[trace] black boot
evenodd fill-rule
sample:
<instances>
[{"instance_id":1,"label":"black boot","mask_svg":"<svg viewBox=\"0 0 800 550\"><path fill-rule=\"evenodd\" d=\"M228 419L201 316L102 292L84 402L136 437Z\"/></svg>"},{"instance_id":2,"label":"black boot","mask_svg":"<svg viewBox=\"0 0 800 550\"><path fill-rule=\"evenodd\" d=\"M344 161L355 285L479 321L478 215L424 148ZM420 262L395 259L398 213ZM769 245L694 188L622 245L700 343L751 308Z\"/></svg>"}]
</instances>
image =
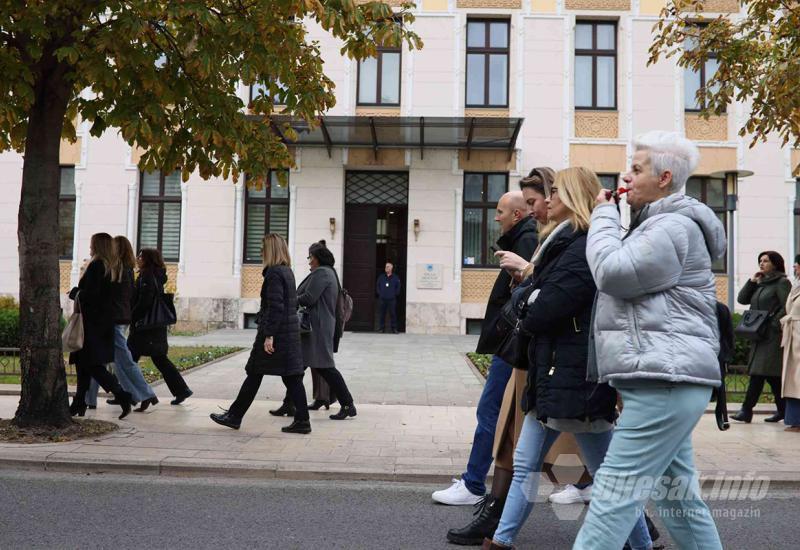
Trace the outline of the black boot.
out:
<instances>
[{"instance_id":1,"label":"black boot","mask_svg":"<svg viewBox=\"0 0 800 550\"><path fill-rule=\"evenodd\" d=\"M114 392L115 399L122 409L122 412L118 418L120 420L124 418L131 412L133 401L131 394L123 390Z\"/></svg>"},{"instance_id":2,"label":"black boot","mask_svg":"<svg viewBox=\"0 0 800 550\"><path fill-rule=\"evenodd\" d=\"M309 410L318 410L322 407L324 406L327 411L330 407L330 403L328 401L318 400L314 400L314 402L310 405L308 407Z\"/></svg>"},{"instance_id":3,"label":"black boot","mask_svg":"<svg viewBox=\"0 0 800 550\"><path fill-rule=\"evenodd\" d=\"M294 420L290 425L282 428L281 431L285 433L291 433L306 434L311 433L311 426L309 420Z\"/></svg>"},{"instance_id":4,"label":"black boot","mask_svg":"<svg viewBox=\"0 0 800 550\"><path fill-rule=\"evenodd\" d=\"M343 405L338 413L333 415L330 415L329 418L335 420L343 420L349 417L356 417L357 413L355 406L351 404L352 405Z\"/></svg>"},{"instance_id":5,"label":"black boot","mask_svg":"<svg viewBox=\"0 0 800 550\"><path fill-rule=\"evenodd\" d=\"M293 403L286 401L284 401L282 405L277 409L268 411L271 415L280 417L283 416L293 417L296 413L296 409Z\"/></svg>"},{"instance_id":6,"label":"black boot","mask_svg":"<svg viewBox=\"0 0 800 550\"><path fill-rule=\"evenodd\" d=\"M644 516L648 530L651 540L654 544L653 546L653 550L660 550L664 548L664 545L656 545L655 542L660 538L660 534L655 525L645 511ZM622 550L632 550L630 545L627 541Z\"/></svg>"},{"instance_id":7,"label":"black boot","mask_svg":"<svg viewBox=\"0 0 800 550\"><path fill-rule=\"evenodd\" d=\"M731 419L741 422L747 423L751 423L753 414L752 410L748 411L744 409L742 409L731 417Z\"/></svg>"},{"instance_id":8,"label":"black boot","mask_svg":"<svg viewBox=\"0 0 800 550\"><path fill-rule=\"evenodd\" d=\"M87 405L85 403L77 402L74 399L69 408L71 416L75 416L84 417L87 409Z\"/></svg>"},{"instance_id":9,"label":"black boot","mask_svg":"<svg viewBox=\"0 0 800 550\"><path fill-rule=\"evenodd\" d=\"M781 421L784 420L784 414L780 412L778 412L771 416L764 419L764 422L771 423L776 423Z\"/></svg>"},{"instance_id":10,"label":"black boot","mask_svg":"<svg viewBox=\"0 0 800 550\"><path fill-rule=\"evenodd\" d=\"M484 538L492 538L502 515L504 501L489 495L485 495L482 499L475 504L475 519L466 526L462 528L449 530L447 534L447 540L452 543L462 545L472 545L477 546L482 544Z\"/></svg>"},{"instance_id":11,"label":"black boot","mask_svg":"<svg viewBox=\"0 0 800 550\"><path fill-rule=\"evenodd\" d=\"M223 414L215 413L210 414L210 418L215 422L221 425L234 429L238 430L240 427L242 419L232 415L229 411L225 411Z\"/></svg>"}]
</instances>

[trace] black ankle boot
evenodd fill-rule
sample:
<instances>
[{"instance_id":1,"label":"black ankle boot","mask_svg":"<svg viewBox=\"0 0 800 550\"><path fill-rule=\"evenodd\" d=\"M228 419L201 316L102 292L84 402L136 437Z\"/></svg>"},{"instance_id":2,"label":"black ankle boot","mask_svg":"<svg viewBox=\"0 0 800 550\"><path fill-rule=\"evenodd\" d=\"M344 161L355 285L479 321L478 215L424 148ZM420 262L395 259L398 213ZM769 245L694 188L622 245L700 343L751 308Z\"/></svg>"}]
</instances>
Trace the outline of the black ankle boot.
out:
<instances>
[{"instance_id":1,"label":"black ankle boot","mask_svg":"<svg viewBox=\"0 0 800 550\"><path fill-rule=\"evenodd\" d=\"M481 545L485 538L492 538L502 515L504 501L497 498L491 495L486 495L474 505L476 509L474 513L475 519L466 526L462 528L449 530L447 534L447 540L452 543L462 545L472 545L476 546Z\"/></svg>"},{"instance_id":2,"label":"black ankle boot","mask_svg":"<svg viewBox=\"0 0 800 550\"><path fill-rule=\"evenodd\" d=\"M84 403L76 402L74 399L69 408L71 416L75 416L84 417L88 406Z\"/></svg>"},{"instance_id":3,"label":"black ankle boot","mask_svg":"<svg viewBox=\"0 0 800 550\"><path fill-rule=\"evenodd\" d=\"M126 417L131 411L133 402L132 395L123 390L121 391L114 392L115 399L122 409L122 412L118 418L120 420Z\"/></svg>"},{"instance_id":4,"label":"black ankle boot","mask_svg":"<svg viewBox=\"0 0 800 550\"><path fill-rule=\"evenodd\" d=\"M753 412L742 409L731 417L731 419L741 422L747 423L751 423L753 414Z\"/></svg>"},{"instance_id":5,"label":"black ankle boot","mask_svg":"<svg viewBox=\"0 0 800 550\"><path fill-rule=\"evenodd\" d=\"M294 404L284 401L282 405L277 409L268 411L271 415L280 417L283 416L293 417L295 415L296 411Z\"/></svg>"},{"instance_id":6,"label":"black ankle boot","mask_svg":"<svg viewBox=\"0 0 800 550\"><path fill-rule=\"evenodd\" d=\"M355 407L352 403L351 405L343 405L338 413L333 415L330 415L329 418L335 420L343 420L349 417L354 417L358 414Z\"/></svg>"},{"instance_id":7,"label":"black ankle boot","mask_svg":"<svg viewBox=\"0 0 800 550\"><path fill-rule=\"evenodd\" d=\"M780 412L778 412L773 415L764 419L764 422L771 423L776 423L781 421L784 420L784 414Z\"/></svg>"},{"instance_id":8,"label":"black ankle boot","mask_svg":"<svg viewBox=\"0 0 800 550\"><path fill-rule=\"evenodd\" d=\"M210 418L215 422L221 425L234 429L238 430L240 427L242 419L232 415L228 410L222 414L216 413L210 414Z\"/></svg>"},{"instance_id":9,"label":"black ankle boot","mask_svg":"<svg viewBox=\"0 0 800 550\"><path fill-rule=\"evenodd\" d=\"M309 420L295 420L288 426L283 427L281 431L285 433L291 433L306 434L311 433L311 426Z\"/></svg>"},{"instance_id":10,"label":"black ankle boot","mask_svg":"<svg viewBox=\"0 0 800 550\"><path fill-rule=\"evenodd\" d=\"M324 406L326 410L329 410L330 406L330 402L321 400L314 400L314 402L310 405L308 407L309 410L318 410L322 407Z\"/></svg>"}]
</instances>

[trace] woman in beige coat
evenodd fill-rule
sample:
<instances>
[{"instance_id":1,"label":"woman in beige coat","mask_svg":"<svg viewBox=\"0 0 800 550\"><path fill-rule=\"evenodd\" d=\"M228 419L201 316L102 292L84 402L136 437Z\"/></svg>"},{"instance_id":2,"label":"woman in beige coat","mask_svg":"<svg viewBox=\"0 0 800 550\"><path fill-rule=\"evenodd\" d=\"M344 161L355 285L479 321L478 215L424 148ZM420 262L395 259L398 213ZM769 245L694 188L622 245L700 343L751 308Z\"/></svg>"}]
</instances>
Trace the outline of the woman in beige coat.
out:
<instances>
[{"instance_id":1,"label":"woman in beige coat","mask_svg":"<svg viewBox=\"0 0 800 550\"><path fill-rule=\"evenodd\" d=\"M800 254L795 259L793 269L796 282L790 293L786 305L786 316L781 319L783 331L782 344L783 352L782 391L785 401L785 417L784 422L787 427L785 431L800 432Z\"/></svg>"}]
</instances>

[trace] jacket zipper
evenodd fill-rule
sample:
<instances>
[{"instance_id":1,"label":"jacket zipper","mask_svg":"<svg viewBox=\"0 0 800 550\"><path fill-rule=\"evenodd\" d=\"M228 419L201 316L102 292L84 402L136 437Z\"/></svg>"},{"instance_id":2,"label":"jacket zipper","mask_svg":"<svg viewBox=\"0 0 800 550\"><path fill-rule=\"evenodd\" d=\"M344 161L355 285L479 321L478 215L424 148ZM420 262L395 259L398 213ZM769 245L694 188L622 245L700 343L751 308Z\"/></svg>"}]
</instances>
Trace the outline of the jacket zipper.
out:
<instances>
[{"instance_id":1,"label":"jacket zipper","mask_svg":"<svg viewBox=\"0 0 800 550\"><path fill-rule=\"evenodd\" d=\"M556 356L556 352L557 351L553 350L551 356L551 366L548 373L548 376L552 376L554 374L555 368Z\"/></svg>"}]
</instances>

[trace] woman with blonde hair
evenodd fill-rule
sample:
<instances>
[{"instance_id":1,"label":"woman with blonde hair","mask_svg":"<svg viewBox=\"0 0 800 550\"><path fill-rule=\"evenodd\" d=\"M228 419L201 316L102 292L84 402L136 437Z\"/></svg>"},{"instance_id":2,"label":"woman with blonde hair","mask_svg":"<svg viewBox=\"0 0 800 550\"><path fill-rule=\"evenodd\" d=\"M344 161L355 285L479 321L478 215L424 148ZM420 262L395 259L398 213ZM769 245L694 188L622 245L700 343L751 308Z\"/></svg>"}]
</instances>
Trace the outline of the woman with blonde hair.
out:
<instances>
[{"instance_id":1,"label":"woman with blonde hair","mask_svg":"<svg viewBox=\"0 0 800 550\"><path fill-rule=\"evenodd\" d=\"M138 363L134 360L128 347L126 333L131 322L131 312L134 283L133 271L136 261L132 246L125 236L115 236L113 240L113 255L111 264L112 294L112 306L114 325L114 371L122 387L131 394L134 403L141 403L135 412L143 412L159 402L154 391L144 378ZM90 407L96 406L97 384L93 381L86 400ZM116 404L115 400L110 400L108 404Z\"/></svg>"},{"instance_id":2,"label":"woman with blonde hair","mask_svg":"<svg viewBox=\"0 0 800 550\"><path fill-rule=\"evenodd\" d=\"M77 380L77 389L70 408L71 415L84 416L87 407L85 398L92 377L106 390L112 392L122 409L121 420L131 412L132 396L121 387L117 379L104 366L114 360L114 335L113 286L111 276L114 256L111 236L106 233L99 233L92 236L90 242L90 252L91 258L77 286L70 291L69 296L81 310L83 318L84 342L82 349L70 354L70 364L76 364Z\"/></svg>"},{"instance_id":3,"label":"woman with blonde hair","mask_svg":"<svg viewBox=\"0 0 800 550\"><path fill-rule=\"evenodd\" d=\"M586 258L586 239L595 199L601 189L597 176L590 170L579 167L566 169L557 173L547 198L548 220L555 225L533 257L534 271L522 299L525 305L521 318L522 333L529 337L526 353L528 366L528 382L522 404L525 415L513 462L513 479L494 538L484 540L484 548L511 548L517 534L534 507L544 458L562 431L574 434L588 468L592 474L599 468L611 440L615 418L616 393L606 384L595 384L586 381L591 314L596 288ZM628 541L634 550L651 548L653 544L641 515Z\"/></svg>"},{"instance_id":4,"label":"woman with blonde hair","mask_svg":"<svg viewBox=\"0 0 800 550\"><path fill-rule=\"evenodd\" d=\"M257 316L258 330L252 351L245 368L247 376L234 403L222 414L213 413L209 416L214 422L238 430L244 416L255 398L264 375L280 376L294 407L294 423L282 428L282 432L307 434L311 432L305 389L302 382L304 370L301 350L299 321L297 313L297 295L294 276L290 266L291 261L286 242L280 235L272 233L265 236L262 242L263 276L260 310Z\"/></svg>"}]
</instances>

